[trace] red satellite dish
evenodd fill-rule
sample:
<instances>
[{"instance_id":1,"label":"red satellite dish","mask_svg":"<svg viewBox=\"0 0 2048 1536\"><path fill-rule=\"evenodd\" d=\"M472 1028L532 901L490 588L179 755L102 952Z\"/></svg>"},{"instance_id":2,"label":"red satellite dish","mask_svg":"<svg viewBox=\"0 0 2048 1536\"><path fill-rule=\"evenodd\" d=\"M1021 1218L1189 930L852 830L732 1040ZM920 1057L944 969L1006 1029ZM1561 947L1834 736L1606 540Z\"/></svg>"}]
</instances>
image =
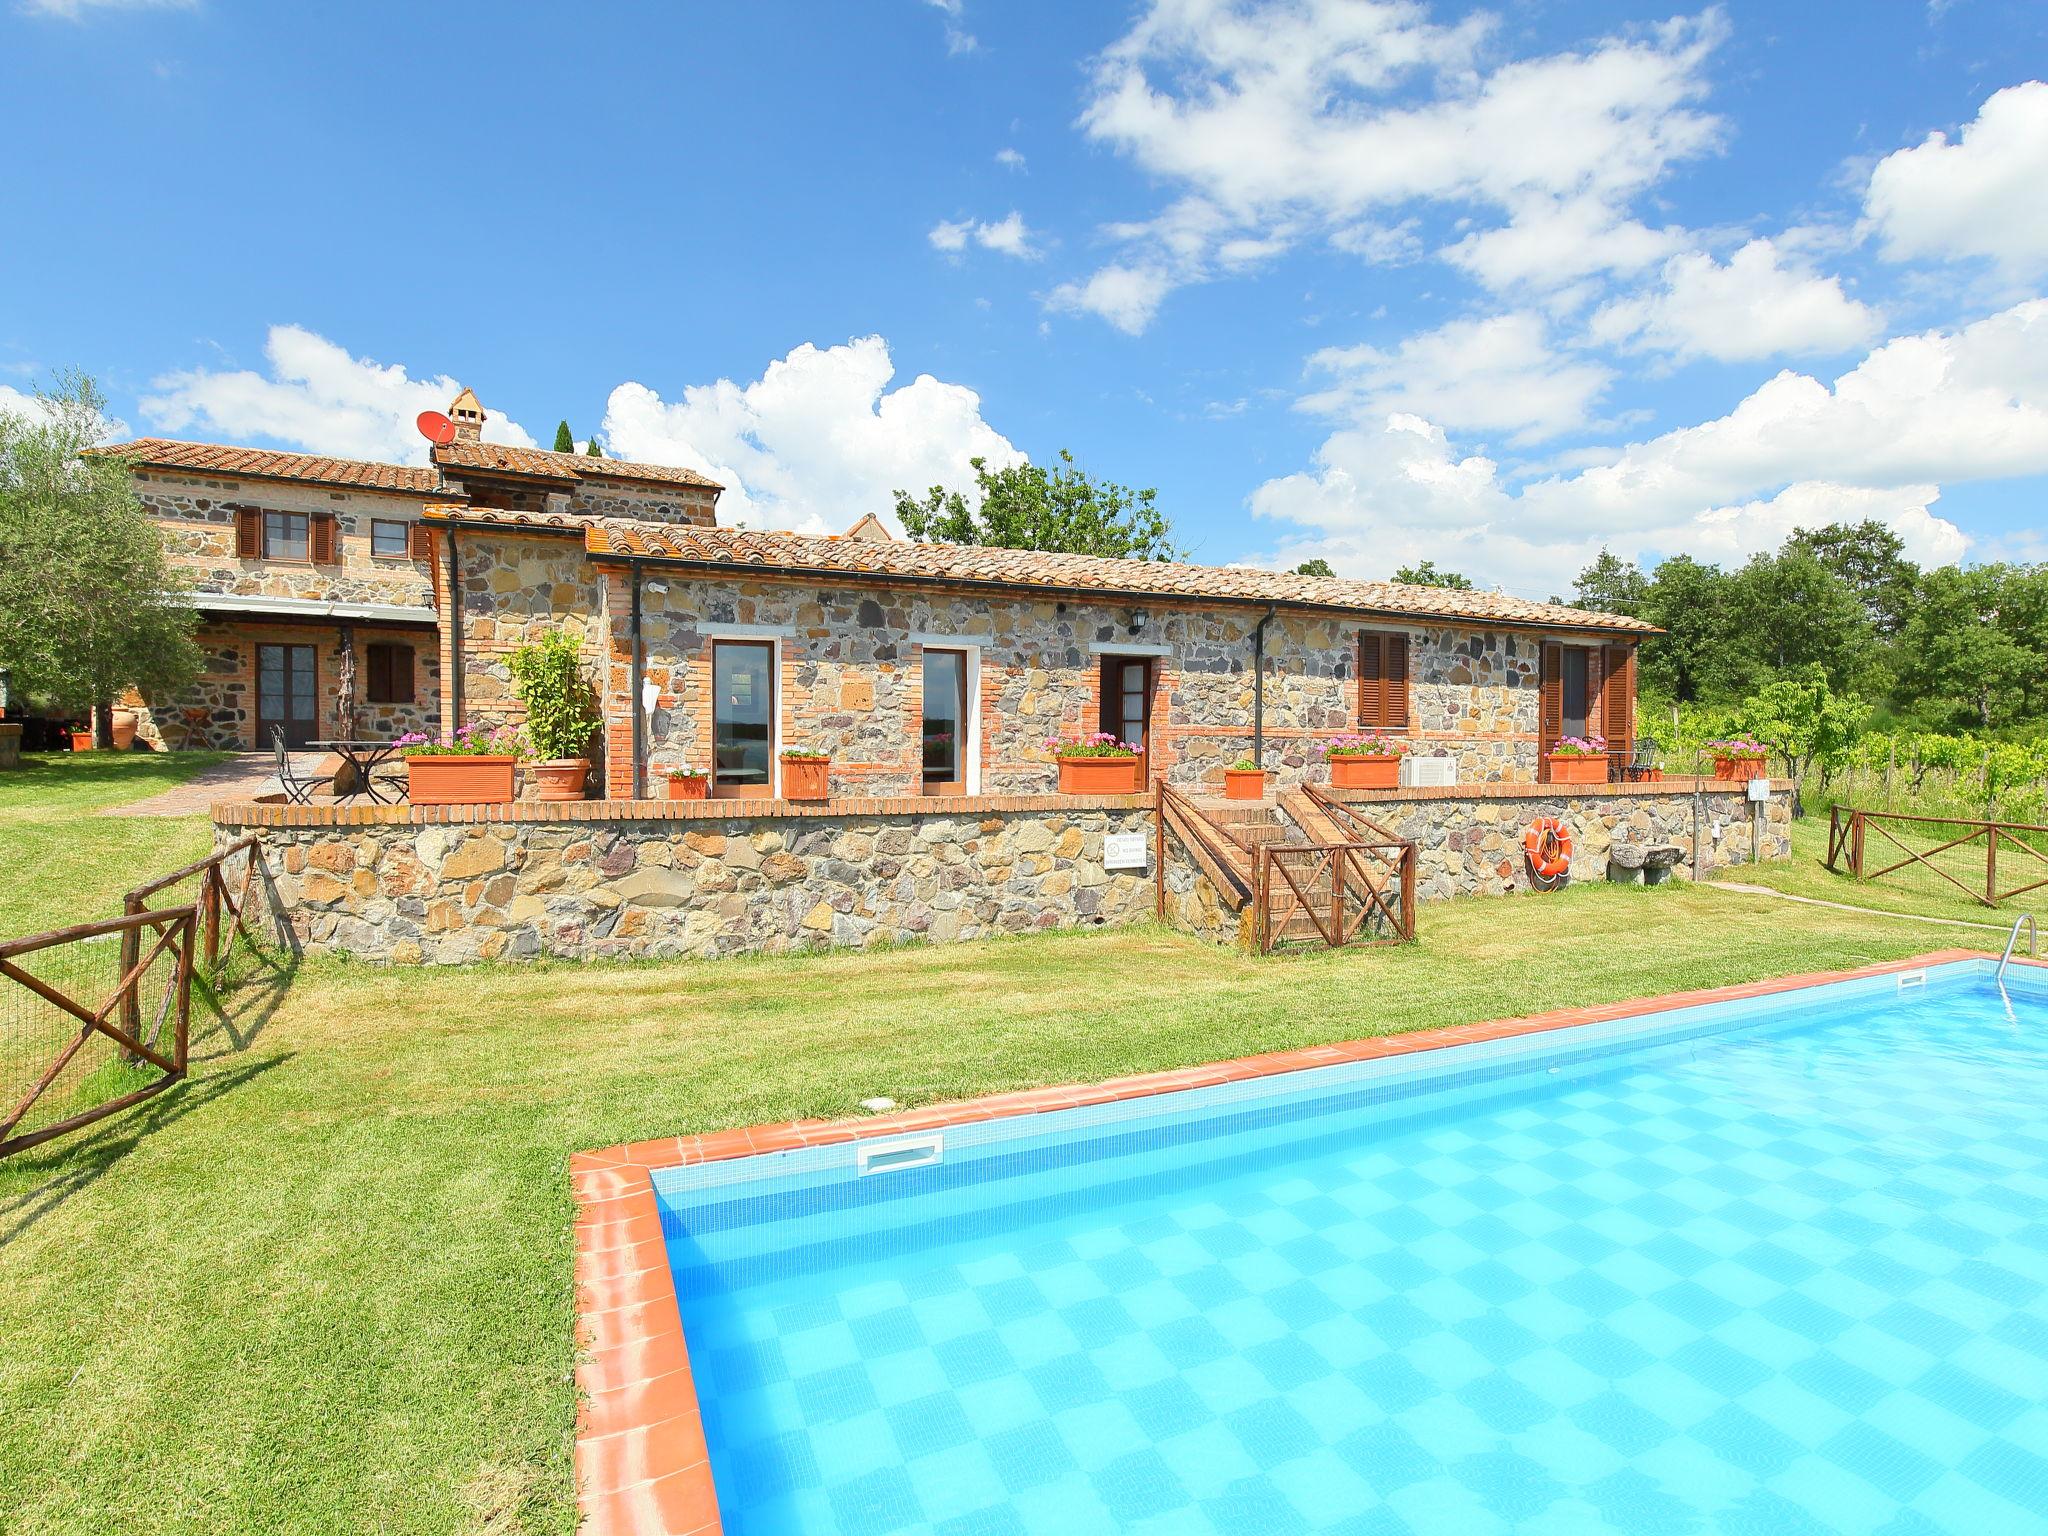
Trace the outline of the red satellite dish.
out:
<instances>
[{"instance_id":1,"label":"red satellite dish","mask_svg":"<svg viewBox=\"0 0 2048 1536\"><path fill-rule=\"evenodd\" d=\"M436 445L446 445L453 441L456 430L455 424L450 417L440 412L428 410L420 413L416 420L417 429L430 442Z\"/></svg>"}]
</instances>

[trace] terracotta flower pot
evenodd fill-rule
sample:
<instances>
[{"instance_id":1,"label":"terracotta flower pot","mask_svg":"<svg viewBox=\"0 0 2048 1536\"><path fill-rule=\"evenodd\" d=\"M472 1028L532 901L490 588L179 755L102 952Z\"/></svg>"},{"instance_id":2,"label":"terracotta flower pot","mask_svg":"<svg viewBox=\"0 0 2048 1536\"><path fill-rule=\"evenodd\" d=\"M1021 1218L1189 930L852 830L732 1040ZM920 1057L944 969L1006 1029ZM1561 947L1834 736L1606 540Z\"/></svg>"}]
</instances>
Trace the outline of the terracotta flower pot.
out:
<instances>
[{"instance_id":1,"label":"terracotta flower pot","mask_svg":"<svg viewBox=\"0 0 2048 1536\"><path fill-rule=\"evenodd\" d=\"M1229 768L1224 771L1225 799L1234 800L1255 801L1264 799L1267 780L1267 773L1261 769L1245 769Z\"/></svg>"},{"instance_id":2,"label":"terracotta flower pot","mask_svg":"<svg viewBox=\"0 0 2048 1536\"><path fill-rule=\"evenodd\" d=\"M511 755L415 755L405 758L409 801L416 805L492 804L511 803L514 798L514 774L517 758Z\"/></svg>"},{"instance_id":3,"label":"terracotta flower pot","mask_svg":"<svg viewBox=\"0 0 2048 1536\"><path fill-rule=\"evenodd\" d=\"M1089 795L1134 794L1140 789L1140 760L1135 756L1099 757L1062 757L1058 760L1059 790L1062 794Z\"/></svg>"},{"instance_id":4,"label":"terracotta flower pot","mask_svg":"<svg viewBox=\"0 0 2048 1536\"><path fill-rule=\"evenodd\" d=\"M19 722L0 722L0 768L19 768L19 753L23 730Z\"/></svg>"},{"instance_id":5,"label":"terracotta flower pot","mask_svg":"<svg viewBox=\"0 0 2048 1536\"><path fill-rule=\"evenodd\" d=\"M829 759L782 759L781 766L782 798L794 801L823 801L829 798Z\"/></svg>"},{"instance_id":6,"label":"terracotta flower pot","mask_svg":"<svg viewBox=\"0 0 2048 1536\"><path fill-rule=\"evenodd\" d=\"M1550 756L1550 781L1554 783L1579 784L1605 784L1608 780L1608 764L1605 754L1569 754Z\"/></svg>"},{"instance_id":7,"label":"terracotta flower pot","mask_svg":"<svg viewBox=\"0 0 2048 1536\"><path fill-rule=\"evenodd\" d=\"M132 749L138 733L140 716L136 709L116 706L111 712L112 743L116 750L125 751Z\"/></svg>"},{"instance_id":8,"label":"terracotta flower pot","mask_svg":"<svg viewBox=\"0 0 2048 1536\"><path fill-rule=\"evenodd\" d=\"M667 799L674 801L705 800L708 795L709 780L707 774L687 777L671 777L667 779Z\"/></svg>"},{"instance_id":9,"label":"terracotta flower pot","mask_svg":"<svg viewBox=\"0 0 2048 1536\"><path fill-rule=\"evenodd\" d=\"M70 743L72 752L88 752L94 750L94 734L90 729L70 732Z\"/></svg>"},{"instance_id":10,"label":"terracotta flower pot","mask_svg":"<svg viewBox=\"0 0 2048 1536\"><path fill-rule=\"evenodd\" d=\"M1393 789L1399 787L1399 755L1339 755L1328 758L1332 785L1336 787L1366 789Z\"/></svg>"},{"instance_id":11,"label":"terracotta flower pot","mask_svg":"<svg viewBox=\"0 0 2048 1536\"><path fill-rule=\"evenodd\" d=\"M1767 776L1767 758L1760 755L1741 755L1737 756L1716 756L1714 766L1714 776L1716 780L1745 782L1751 779Z\"/></svg>"},{"instance_id":12,"label":"terracotta flower pot","mask_svg":"<svg viewBox=\"0 0 2048 1536\"><path fill-rule=\"evenodd\" d=\"M587 759L570 758L543 761L535 764L533 771L538 787L537 799L546 802L581 801L585 796L585 787L590 765Z\"/></svg>"}]
</instances>

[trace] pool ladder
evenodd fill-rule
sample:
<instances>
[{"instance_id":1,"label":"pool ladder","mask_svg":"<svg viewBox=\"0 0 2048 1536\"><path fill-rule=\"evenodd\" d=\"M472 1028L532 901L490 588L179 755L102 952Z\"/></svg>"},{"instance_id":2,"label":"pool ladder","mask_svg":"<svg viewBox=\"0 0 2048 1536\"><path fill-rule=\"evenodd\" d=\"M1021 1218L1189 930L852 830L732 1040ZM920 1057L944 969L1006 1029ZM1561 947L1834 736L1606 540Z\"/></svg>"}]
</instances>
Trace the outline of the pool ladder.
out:
<instances>
[{"instance_id":1,"label":"pool ladder","mask_svg":"<svg viewBox=\"0 0 2048 1536\"><path fill-rule=\"evenodd\" d=\"M1996 978L2001 982L2015 952L2022 927L2026 927L2029 937L2029 957L2038 957L2038 930L2034 916L2030 914L2023 914L2015 920L1996 971Z\"/></svg>"}]
</instances>

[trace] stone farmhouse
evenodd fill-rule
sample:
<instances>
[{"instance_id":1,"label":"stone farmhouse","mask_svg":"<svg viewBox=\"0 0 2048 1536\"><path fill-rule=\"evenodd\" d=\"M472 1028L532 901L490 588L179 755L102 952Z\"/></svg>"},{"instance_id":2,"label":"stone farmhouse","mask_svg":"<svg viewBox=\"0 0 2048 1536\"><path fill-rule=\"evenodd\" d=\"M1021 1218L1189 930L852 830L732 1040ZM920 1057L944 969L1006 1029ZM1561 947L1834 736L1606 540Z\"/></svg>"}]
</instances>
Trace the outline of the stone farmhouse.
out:
<instances>
[{"instance_id":1,"label":"stone farmhouse","mask_svg":"<svg viewBox=\"0 0 2048 1536\"><path fill-rule=\"evenodd\" d=\"M161 748L265 749L276 726L291 744L519 717L505 662L510 650L552 628L579 635L607 717L592 794L642 799L671 766L708 770L713 798L776 800L783 747L829 751L835 792L868 797L1048 794L1057 774L1046 740L1104 728L1143 746L1148 776L1202 793L1236 760L1256 755L1283 787L1318 776L1323 741L1370 727L1404 737L1414 758L1451 758L1460 785L1542 785L1558 738L1598 734L1625 752L1633 730L1637 620L1498 595L1273 572L902 542L871 515L844 536L820 537L719 526L719 485L690 470L485 443L483 408L467 389L450 407L457 434L421 467L146 438L106 450L130 463L138 493L194 584L206 673L179 696L147 700L143 735Z\"/></svg>"}]
</instances>

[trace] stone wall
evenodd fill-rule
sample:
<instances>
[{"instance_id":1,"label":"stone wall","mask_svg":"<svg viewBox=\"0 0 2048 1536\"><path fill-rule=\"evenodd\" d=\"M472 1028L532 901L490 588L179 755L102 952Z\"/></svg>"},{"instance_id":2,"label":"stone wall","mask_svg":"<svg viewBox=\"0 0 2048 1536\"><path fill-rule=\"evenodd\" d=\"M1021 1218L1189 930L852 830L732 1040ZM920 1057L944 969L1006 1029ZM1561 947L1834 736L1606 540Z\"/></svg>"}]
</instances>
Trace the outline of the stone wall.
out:
<instances>
[{"instance_id":1,"label":"stone wall","mask_svg":"<svg viewBox=\"0 0 2048 1536\"><path fill-rule=\"evenodd\" d=\"M270 741L259 738L257 716L257 647L262 644L312 645L316 650L318 705L316 738L335 738L345 733L338 707L338 681L341 666L340 633L337 624L244 623L223 621L203 623L194 636L201 655L201 674L192 682L164 699L133 699L141 714L139 735L157 749L269 750ZM434 632L357 623L352 626L356 658L356 735L378 737L437 729L440 706L440 652ZM366 648L374 643L410 646L414 656L414 696L411 704L369 701Z\"/></svg>"},{"instance_id":2,"label":"stone wall","mask_svg":"<svg viewBox=\"0 0 2048 1536\"><path fill-rule=\"evenodd\" d=\"M1532 883L1522 848L1523 833L1538 817L1557 817L1571 829L1575 844L1572 879L1605 880L1608 850L1614 842L1676 843L1686 855L1675 872L1689 877L1694 867L1694 797L1689 788L1648 786L1557 787L1554 793L1520 786L1495 790L1332 791L1333 797L1353 805L1398 837L1416 842L1418 899L1439 900L1455 896L1508 894L1531 889ZM1703 791L1699 798L1701 873L1714 877L1750 860L1752 806L1741 788L1725 786ZM1790 784L1778 783L1763 808L1762 856L1767 860L1790 857ZM1717 822L1723 830L1719 840L1711 835Z\"/></svg>"},{"instance_id":3,"label":"stone wall","mask_svg":"<svg viewBox=\"0 0 2048 1536\"><path fill-rule=\"evenodd\" d=\"M274 825L266 806L220 817L216 836L225 843L258 824L281 904L309 952L343 952L380 963L452 963L488 959L712 956L920 940L944 941L1049 928L1130 922L1155 915L1155 886L1150 870L1108 870L1102 854L1105 834L1150 831L1149 807L1105 800L1017 810L971 800L939 817L916 807L885 815L800 811L735 819L694 806L644 806L645 814L567 820L559 808L506 808L486 823L437 822L406 808L323 811L324 825ZM1202 897L1185 883L1191 910Z\"/></svg>"},{"instance_id":4,"label":"stone wall","mask_svg":"<svg viewBox=\"0 0 2048 1536\"><path fill-rule=\"evenodd\" d=\"M924 647L969 646L978 654L980 792L1047 794L1057 772L1045 740L1096 729L1105 654L1154 654L1152 772L1190 790L1217 787L1224 769L1250 752L1254 706L1251 634L1258 612L1242 607L1156 607L738 579L709 580L650 570L641 590L646 671L661 692L648 734L649 783L671 767L710 768L712 646L720 639L770 640L780 663L778 722L782 745L830 752L834 784L853 794L912 794L920 789L918 743ZM1539 634L1419 626L1405 629L1410 641L1411 752L1456 757L1461 783L1532 782L1537 772ZM1357 642L1359 619L1278 614L1267 628L1266 759L1282 786L1323 777L1321 742L1357 729ZM630 794L631 654L626 575L613 573L608 713L614 724L612 795Z\"/></svg>"},{"instance_id":5,"label":"stone wall","mask_svg":"<svg viewBox=\"0 0 2048 1536\"><path fill-rule=\"evenodd\" d=\"M417 523L424 497L339 490L322 485L205 478L171 471L137 469L132 479L145 512L159 524L172 562L182 568L199 591L242 596L429 607L434 583L426 561L373 555L372 521ZM336 516L336 559L333 563L237 558L235 513L241 508Z\"/></svg>"},{"instance_id":6,"label":"stone wall","mask_svg":"<svg viewBox=\"0 0 2048 1536\"><path fill-rule=\"evenodd\" d=\"M621 518L714 527L717 492L707 488L652 482L601 479L604 461L591 460L588 468L577 467L583 480L566 500L566 510L580 516Z\"/></svg>"}]
</instances>

